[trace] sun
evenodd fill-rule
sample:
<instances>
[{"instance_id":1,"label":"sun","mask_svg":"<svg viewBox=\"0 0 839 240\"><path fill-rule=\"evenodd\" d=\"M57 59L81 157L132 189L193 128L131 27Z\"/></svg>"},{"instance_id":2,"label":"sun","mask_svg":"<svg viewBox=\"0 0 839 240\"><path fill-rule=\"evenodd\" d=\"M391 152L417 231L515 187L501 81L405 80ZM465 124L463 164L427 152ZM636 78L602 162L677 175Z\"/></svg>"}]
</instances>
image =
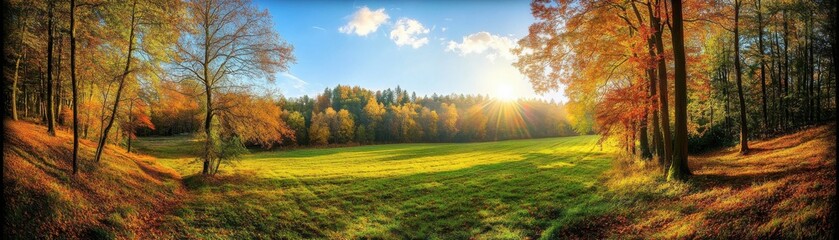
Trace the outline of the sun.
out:
<instances>
[{"instance_id":1,"label":"sun","mask_svg":"<svg viewBox=\"0 0 839 240\"><path fill-rule=\"evenodd\" d=\"M495 98L502 101L512 101L516 100L516 96L514 92L514 89L510 86L505 84L501 84L497 86L496 85Z\"/></svg>"}]
</instances>

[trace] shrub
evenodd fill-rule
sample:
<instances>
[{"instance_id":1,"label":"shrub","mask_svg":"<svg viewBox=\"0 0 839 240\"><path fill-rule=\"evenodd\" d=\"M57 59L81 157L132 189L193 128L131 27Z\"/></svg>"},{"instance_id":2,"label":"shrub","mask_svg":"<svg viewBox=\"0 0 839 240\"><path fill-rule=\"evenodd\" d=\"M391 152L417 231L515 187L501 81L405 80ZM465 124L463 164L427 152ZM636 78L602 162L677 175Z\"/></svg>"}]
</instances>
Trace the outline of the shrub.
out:
<instances>
[{"instance_id":1,"label":"shrub","mask_svg":"<svg viewBox=\"0 0 839 240\"><path fill-rule=\"evenodd\" d=\"M724 125L718 124L707 128L698 135L689 135L688 140L688 152L691 154L697 154L721 148L730 147L737 143L737 135L727 132Z\"/></svg>"}]
</instances>

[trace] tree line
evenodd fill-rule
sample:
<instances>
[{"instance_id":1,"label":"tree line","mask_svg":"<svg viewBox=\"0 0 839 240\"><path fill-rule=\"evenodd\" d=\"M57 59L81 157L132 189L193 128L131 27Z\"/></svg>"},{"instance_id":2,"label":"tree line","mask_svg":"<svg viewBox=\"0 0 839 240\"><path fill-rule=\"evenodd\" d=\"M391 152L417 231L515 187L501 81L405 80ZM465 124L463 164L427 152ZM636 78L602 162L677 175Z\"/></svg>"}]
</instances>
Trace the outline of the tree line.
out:
<instances>
[{"instance_id":1,"label":"tree line","mask_svg":"<svg viewBox=\"0 0 839 240\"><path fill-rule=\"evenodd\" d=\"M304 96L291 98L270 95L258 96L266 102L252 109L281 120L281 127L290 130L288 134L264 142L246 141L245 144L266 147L341 144L401 143L412 142L465 142L564 136L576 134L569 124L562 104L538 99L522 99L511 102L500 101L485 95L467 95L461 94L418 96L400 87L375 91L359 87L338 85L334 89L327 88L315 97ZM183 99L196 95L182 88L177 91L164 92L161 99L150 103L150 120L156 128L140 130L140 135L171 135L196 132L200 129L198 113L202 112L195 100Z\"/></svg>"},{"instance_id":2,"label":"tree line","mask_svg":"<svg viewBox=\"0 0 839 240\"><path fill-rule=\"evenodd\" d=\"M626 152L644 159L656 159L669 179L683 179L690 174L686 155L688 151L701 151L739 142L740 154L749 154L748 140L790 131L836 118L836 1L772 1L760 0L692 1L683 5L682 1L648 0L558 1L535 0L531 5L536 21L514 51L518 58L514 65L531 80L536 91L542 92L557 89L561 83L566 86L569 114L583 117L572 123L575 129L596 131L603 136L603 141L612 140L623 146Z\"/></svg>"}]
</instances>

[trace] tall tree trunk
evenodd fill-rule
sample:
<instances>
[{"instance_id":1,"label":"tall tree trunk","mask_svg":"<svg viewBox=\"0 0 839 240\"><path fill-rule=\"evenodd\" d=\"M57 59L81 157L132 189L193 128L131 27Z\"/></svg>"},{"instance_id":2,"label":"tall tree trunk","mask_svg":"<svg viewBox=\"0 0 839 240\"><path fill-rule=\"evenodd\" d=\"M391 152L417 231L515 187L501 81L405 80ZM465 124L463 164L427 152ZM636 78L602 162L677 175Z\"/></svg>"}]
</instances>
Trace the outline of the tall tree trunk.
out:
<instances>
[{"instance_id":1,"label":"tall tree trunk","mask_svg":"<svg viewBox=\"0 0 839 240\"><path fill-rule=\"evenodd\" d=\"M648 160L653 157L650 148L648 134L648 119L649 111L646 106L650 106L649 105L650 96L647 96L644 100L644 114L640 120L639 125L639 140L641 156L642 159ZM634 13L639 22L639 26L644 26L643 19L634 2L632 2L631 5ZM647 69L648 82L646 83L648 87L653 85L651 69ZM648 48L650 43L649 38L648 39ZM650 57L655 57L651 55Z\"/></svg>"},{"instance_id":2,"label":"tall tree trunk","mask_svg":"<svg viewBox=\"0 0 839 240\"><path fill-rule=\"evenodd\" d=\"M809 80L808 98L809 100L809 110L810 112L809 117L811 122L815 122L817 118L816 111L816 100L814 96L815 86L815 81L814 77L815 71L814 54L813 49L814 45L813 32L814 25L813 24L813 17L808 17L810 27L808 29L809 33L807 34L808 42L808 63L807 65L809 70L807 77Z\"/></svg>"},{"instance_id":3,"label":"tall tree trunk","mask_svg":"<svg viewBox=\"0 0 839 240\"><path fill-rule=\"evenodd\" d=\"M652 131L654 151L658 157L660 165L663 165L664 148L662 144L661 126L660 124L658 111L659 107L658 99L656 99L657 95L658 82L656 78L656 72L655 68L650 68L647 73L649 80L649 86L651 109L653 131ZM651 35L647 40L647 48L650 59L656 59L655 48L655 35ZM655 29L654 22L654 13L652 9L652 3L648 0L646 5L648 13L650 26L651 28Z\"/></svg>"},{"instance_id":4,"label":"tall tree trunk","mask_svg":"<svg viewBox=\"0 0 839 240\"><path fill-rule=\"evenodd\" d=\"M39 66L39 78L40 90L37 103L38 109L38 113L41 119L41 123L46 123L48 118L48 117L45 110L45 104L47 97L48 92L47 88L48 84L46 84L46 78L43 73L43 68Z\"/></svg>"},{"instance_id":5,"label":"tall tree trunk","mask_svg":"<svg viewBox=\"0 0 839 240\"><path fill-rule=\"evenodd\" d=\"M740 59L739 23L740 1L738 0L735 3L735 12L734 41L735 53L734 62L736 74L736 82L738 91L738 95L740 111L739 115L740 119L740 148L739 153L744 155L749 153L748 140L748 128L746 116L746 110L741 77L742 73Z\"/></svg>"},{"instance_id":6,"label":"tall tree trunk","mask_svg":"<svg viewBox=\"0 0 839 240\"><path fill-rule=\"evenodd\" d=\"M663 163L662 169L666 172L672 159L672 145L670 129L668 94L667 74L662 35L663 27L661 23L661 17L657 15L653 19L653 29L655 29L655 44L658 62L657 66L659 91L659 113L661 116L661 129L664 143L663 144L663 156L661 156L661 160ZM657 11L657 14L660 14L665 11Z\"/></svg>"},{"instance_id":7,"label":"tall tree trunk","mask_svg":"<svg viewBox=\"0 0 839 240\"><path fill-rule=\"evenodd\" d=\"M722 77L721 79L723 82L722 94L725 95L725 132L731 135L734 131L731 128L731 89L728 89L728 65L726 65L719 71L722 71Z\"/></svg>"},{"instance_id":8,"label":"tall tree trunk","mask_svg":"<svg viewBox=\"0 0 839 240\"><path fill-rule=\"evenodd\" d=\"M788 121L790 113L789 112L789 103L788 99L789 93L789 73L790 69L789 64L789 58L788 47L789 43L788 38L788 27L787 12L785 8L783 11L783 32L784 47L783 51L784 61L784 74L782 86L783 90L782 103L782 108L784 109L783 120L783 127L785 130L788 126L789 121Z\"/></svg>"},{"instance_id":9,"label":"tall tree trunk","mask_svg":"<svg viewBox=\"0 0 839 240\"><path fill-rule=\"evenodd\" d=\"M93 111L86 111L85 116L85 122L83 134L83 138L88 138L91 126L92 126L93 116L92 118ZM93 95L93 85L94 85L91 80L87 85L88 89L87 94L87 100L85 101L89 102L92 101Z\"/></svg>"},{"instance_id":10,"label":"tall tree trunk","mask_svg":"<svg viewBox=\"0 0 839 240\"><path fill-rule=\"evenodd\" d=\"M672 34L675 68L675 76L674 80L675 88L674 94L675 100L675 138L674 157L667 176L668 181L673 180L685 180L691 174L688 167L687 156L687 104L686 63L684 45L682 10L681 0L672 0L672 15L673 23Z\"/></svg>"},{"instance_id":11,"label":"tall tree trunk","mask_svg":"<svg viewBox=\"0 0 839 240\"><path fill-rule=\"evenodd\" d=\"M46 105L45 107L47 124L48 128L48 133L52 136L56 136L55 127L55 118L53 108L53 61L54 39L54 2L50 0L48 10L48 25L47 29L48 33L47 60L47 79L46 86L47 90L46 95Z\"/></svg>"},{"instance_id":12,"label":"tall tree trunk","mask_svg":"<svg viewBox=\"0 0 839 240\"><path fill-rule=\"evenodd\" d=\"M124 88L126 79L131 70L130 67L133 50L133 44L135 35L136 21L136 0L134 0L132 7L128 49L126 62L123 73L121 75L110 117L107 124L103 130L99 140L95 157L95 161L99 162L107 140L109 131L113 125L114 121L117 116L121 95Z\"/></svg>"},{"instance_id":13,"label":"tall tree trunk","mask_svg":"<svg viewBox=\"0 0 839 240\"><path fill-rule=\"evenodd\" d=\"M30 95L25 83L24 82L22 92L24 95L23 94L24 113L24 117L28 117L29 115L29 101Z\"/></svg>"},{"instance_id":14,"label":"tall tree trunk","mask_svg":"<svg viewBox=\"0 0 839 240\"><path fill-rule=\"evenodd\" d=\"M58 48L57 67L56 82L55 80L56 93L55 98L56 100L54 105L55 107L54 115L57 119L59 125L63 125L64 123L62 120L60 113L61 113L62 101L62 92L61 67L61 63L63 51L62 47L63 45L62 38L58 37Z\"/></svg>"},{"instance_id":15,"label":"tall tree trunk","mask_svg":"<svg viewBox=\"0 0 839 240\"><path fill-rule=\"evenodd\" d=\"M663 163L661 159L663 158L664 154L664 149L662 139L660 123L659 119L658 106L657 95L657 81L655 77L654 69L650 69L650 83L649 87L650 95L651 96L650 101L653 102L651 110L653 130L652 132L653 138L653 143L655 155L659 158L659 163ZM652 49L650 51L652 54Z\"/></svg>"},{"instance_id":16,"label":"tall tree trunk","mask_svg":"<svg viewBox=\"0 0 839 240\"><path fill-rule=\"evenodd\" d=\"M839 24L839 0L831 0L833 13L832 16L832 24L828 25L832 28L832 52L833 72L836 73L839 71L839 62L836 61L836 56L839 55L839 40L837 40L839 34L839 30L836 29ZM837 236L836 232L839 227L837 224L837 211L839 211L839 201L832 201L832 204L830 214L830 219L835 219L831 223L831 235L827 238L836 238ZM839 143L839 130L834 126L834 141ZM839 178L834 178L834 192L839 192ZM839 120L839 107L834 107L834 121ZM834 97L839 97L839 87L834 86ZM839 161L834 161L834 169L839 168ZM838 99L834 99L834 103L839 104ZM830 75L830 70L827 74ZM828 77L829 82L830 77ZM839 81L834 81L838 83Z\"/></svg>"},{"instance_id":17,"label":"tall tree trunk","mask_svg":"<svg viewBox=\"0 0 839 240\"><path fill-rule=\"evenodd\" d=\"M212 95L211 88L207 85L206 90L207 110L204 123L205 137L206 137L205 146L205 153L202 172L205 175L210 174L211 160L214 156L213 152L214 148L213 138L211 130L213 114L212 107Z\"/></svg>"},{"instance_id":18,"label":"tall tree trunk","mask_svg":"<svg viewBox=\"0 0 839 240\"><path fill-rule=\"evenodd\" d=\"M648 126L647 128L648 123L647 119L648 111L645 106L644 115L639 123L640 127L639 128L639 137L640 150L642 159L649 160L652 156L650 149L649 141L648 136ZM647 104L644 105L647 106ZM652 83L647 83L650 84Z\"/></svg>"},{"instance_id":19,"label":"tall tree trunk","mask_svg":"<svg viewBox=\"0 0 839 240\"><path fill-rule=\"evenodd\" d=\"M133 121L133 116L132 112L134 103L133 99L129 101L128 120L129 124L134 124ZM133 132L131 132L125 131L127 136L127 153L130 153L131 151L132 136ZM133 126L130 127L131 131L132 131L136 128Z\"/></svg>"},{"instance_id":20,"label":"tall tree trunk","mask_svg":"<svg viewBox=\"0 0 839 240\"><path fill-rule=\"evenodd\" d=\"M15 67L10 99L12 115L12 119L16 121L19 120L17 106L17 102L18 82L20 73L20 62L26 58L26 52L24 45L24 39L22 36L19 41L17 58L15 60ZM18 28L24 33L20 35L25 35L26 31L25 24L22 16L19 15Z\"/></svg>"},{"instance_id":21,"label":"tall tree trunk","mask_svg":"<svg viewBox=\"0 0 839 240\"><path fill-rule=\"evenodd\" d=\"M778 33L772 34L772 38L776 41L769 40L769 71L770 75L769 78L772 79L772 86L774 87L774 91L772 91L772 126L776 128L776 130L781 128L780 122L781 116L779 113L781 109L781 88L780 84L781 80L781 69L779 61L775 61L776 57L778 56L775 50L778 45Z\"/></svg>"},{"instance_id":22,"label":"tall tree trunk","mask_svg":"<svg viewBox=\"0 0 839 240\"><path fill-rule=\"evenodd\" d=\"M209 16L209 12L204 12L204 45L203 79L206 93L206 113L204 127L206 137L205 146L205 153L203 165L202 174L206 175L211 173L211 160L215 159L214 148L214 141L211 130L213 114L212 97L212 79L210 78L209 69L210 60L209 53L210 41ZM209 11L209 1L208 6L205 11Z\"/></svg>"},{"instance_id":23,"label":"tall tree trunk","mask_svg":"<svg viewBox=\"0 0 839 240\"><path fill-rule=\"evenodd\" d=\"M70 69L72 90L73 132L73 155L72 159L73 169L73 175L77 174L78 170L78 158L79 140L78 117L78 96L76 74L76 66L75 62L76 58L75 53L76 53L75 26L75 12L76 8L75 4L75 0L70 0Z\"/></svg>"},{"instance_id":24,"label":"tall tree trunk","mask_svg":"<svg viewBox=\"0 0 839 240\"><path fill-rule=\"evenodd\" d=\"M822 64L821 58L820 58L816 60L818 73L817 71L816 76L816 97L815 112L816 110L815 117L815 121L817 122L821 122L822 112L822 84L823 62Z\"/></svg>"},{"instance_id":25,"label":"tall tree trunk","mask_svg":"<svg viewBox=\"0 0 839 240\"><path fill-rule=\"evenodd\" d=\"M628 144L629 144L629 148L631 149L631 154L633 155L637 155L635 143L636 141L636 135L640 133L637 131L632 131L632 135L630 136ZM634 122L632 125L632 128L638 128L638 122Z\"/></svg>"},{"instance_id":26,"label":"tall tree trunk","mask_svg":"<svg viewBox=\"0 0 839 240\"><path fill-rule=\"evenodd\" d=\"M23 58L25 58L26 53L24 50L21 55L20 53L15 61L15 68L13 81L11 95L11 100L10 98L12 113L12 117L15 121L19 120L17 109L17 99L18 85L19 73L20 63ZM22 52L23 47L21 47ZM25 96L24 99L25 102Z\"/></svg>"},{"instance_id":27,"label":"tall tree trunk","mask_svg":"<svg viewBox=\"0 0 839 240\"><path fill-rule=\"evenodd\" d=\"M765 127L768 126L767 100L766 85L766 78L765 57L763 39L763 26L762 15L761 2L760 0L756 0L757 21L758 29L758 43L760 62L761 73L760 74L761 81L762 103L763 126Z\"/></svg>"}]
</instances>

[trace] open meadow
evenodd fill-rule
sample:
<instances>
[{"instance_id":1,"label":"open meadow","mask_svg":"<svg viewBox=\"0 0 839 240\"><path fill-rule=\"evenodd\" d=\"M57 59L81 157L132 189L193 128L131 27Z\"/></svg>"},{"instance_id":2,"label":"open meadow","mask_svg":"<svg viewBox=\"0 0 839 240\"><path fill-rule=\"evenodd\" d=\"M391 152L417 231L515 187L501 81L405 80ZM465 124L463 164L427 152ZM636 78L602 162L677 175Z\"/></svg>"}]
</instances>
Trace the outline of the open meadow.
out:
<instances>
[{"instance_id":1,"label":"open meadow","mask_svg":"<svg viewBox=\"0 0 839 240\"><path fill-rule=\"evenodd\" d=\"M183 175L194 175L183 180L186 188L195 194L182 209L175 211L187 234L201 238L219 236L237 238L263 237L318 238L457 238L518 239L538 236L544 231L587 216L602 213L610 207L602 204L595 190L598 177L610 167L615 155L614 148L596 146L597 136L580 136L478 143L393 144L339 148L257 152L245 155L215 178L204 178L198 175L200 167L191 156L179 154L190 148L198 148L200 143L186 137L144 138L137 142L141 149L162 149L147 154L160 157L160 162L175 169Z\"/></svg>"}]
</instances>

